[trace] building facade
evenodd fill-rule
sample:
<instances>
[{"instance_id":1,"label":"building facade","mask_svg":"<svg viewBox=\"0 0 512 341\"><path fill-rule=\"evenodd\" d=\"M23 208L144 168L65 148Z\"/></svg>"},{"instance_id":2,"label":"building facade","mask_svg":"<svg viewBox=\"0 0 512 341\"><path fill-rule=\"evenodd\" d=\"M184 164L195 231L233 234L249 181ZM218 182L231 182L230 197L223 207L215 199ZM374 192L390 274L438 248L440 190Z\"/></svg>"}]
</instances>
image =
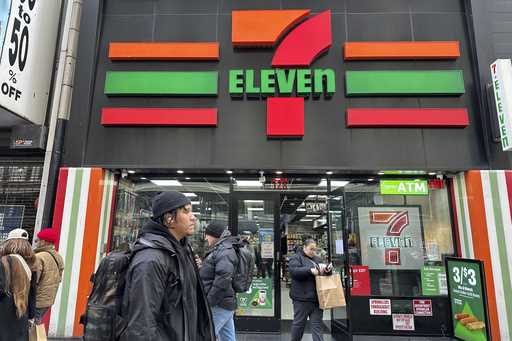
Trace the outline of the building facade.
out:
<instances>
[{"instance_id":1,"label":"building facade","mask_svg":"<svg viewBox=\"0 0 512 341\"><path fill-rule=\"evenodd\" d=\"M484 21L490 11L468 1L334 1L271 0L254 3L239 1L146 1L108 0L84 2L73 97L53 213L53 227L60 231L59 249L67 261L63 283L50 318L50 335L79 336L83 332L78 320L85 307L90 275L107 251L127 249L150 214L151 198L162 190L180 190L190 197L200 222L191 241L200 255L205 249L201 231L212 220L222 221L236 234L247 232L256 255L255 281L250 292L238 296L237 329L255 332L277 332L288 329L292 317L287 260L307 236L317 240L320 255L333 262L344 282L347 307L324 312L325 327L338 339L368 335L449 337L453 332L443 264L447 255L484 260L492 340L510 340L512 313L504 303L511 298L509 270L512 253L505 241L511 232L509 171L508 154L499 151L493 136L494 123L487 88L490 58L482 52ZM433 275L438 280L436 287L426 283Z\"/></svg>"}]
</instances>

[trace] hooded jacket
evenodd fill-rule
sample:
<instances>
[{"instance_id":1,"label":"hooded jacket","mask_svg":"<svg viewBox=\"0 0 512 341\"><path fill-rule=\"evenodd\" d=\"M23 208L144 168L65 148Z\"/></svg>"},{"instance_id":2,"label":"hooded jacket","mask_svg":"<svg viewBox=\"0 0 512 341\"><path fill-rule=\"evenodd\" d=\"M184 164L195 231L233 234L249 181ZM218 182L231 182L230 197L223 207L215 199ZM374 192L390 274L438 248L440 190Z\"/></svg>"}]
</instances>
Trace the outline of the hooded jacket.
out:
<instances>
[{"instance_id":1,"label":"hooded jacket","mask_svg":"<svg viewBox=\"0 0 512 341\"><path fill-rule=\"evenodd\" d=\"M208 301L212 307L217 306L227 310L236 310L236 295L233 286L234 273L238 265L238 257L233 246L240 243L239 237L233 237L229 231L225 230L217 242L206 254L200 270L201 279L204 285Z\"/></svg>"},{"instance_id":2,"label":"hooded jacket","mask_svg":"<svg viewBox=\"0 0 512 341\"><path fill-rule=\"evenodd\" d=\"M134 254L127 272L126 285L123 298L122 315L126 328L120 335L120 341L162 341L166 340L187 341L215 341L210 310L193 256L191 248L186 238L178 242L168 231L165 227L152 220L143 227L133 250Z\"/></svg>"},{"instance_id":3,"label":"hooded jacket","mask_svg":"<svg viewBox=\"0 0 512 341\"><path fill-rule=\"evenodd\" d=\"M56 252L54 246L50 244L50 246L41 247L35 249L36 257L36 275L37 279L36 308L47 308L53 305L62 277L64 266L62 257Z\"/></svg>"}]
</instances>

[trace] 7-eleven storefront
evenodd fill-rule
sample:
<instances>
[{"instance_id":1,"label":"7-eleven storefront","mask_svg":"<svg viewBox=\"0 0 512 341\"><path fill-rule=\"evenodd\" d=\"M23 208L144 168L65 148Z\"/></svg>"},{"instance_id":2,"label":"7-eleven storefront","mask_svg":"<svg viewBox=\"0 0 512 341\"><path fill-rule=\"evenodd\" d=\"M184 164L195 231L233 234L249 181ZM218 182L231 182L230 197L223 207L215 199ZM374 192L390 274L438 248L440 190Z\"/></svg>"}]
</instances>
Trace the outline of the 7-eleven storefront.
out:
<instances>
[{"instance_id":1,"label":"7-eleven storefront","mask_svg":"<svg viewBox=\"0 0 512 341\"><path fill-rule=\"evenodd\" d=\"M57 300L51 311L49 336L81 336L82 330L79 320L84 311L88 292L91 287L89 280L90 276L107 250L119 248L122 243L120 239L122 224L129 223L122 217L125 203L116 202L116 197L120 200L125 200L126 193L118 187L118 180L110 171L97 168L63 168L60 173L58 195L55 208L53 226L60 231L59 251L66 260L63 283L59 291ZM512 299L510 271L512 256L512 250L507 242L511 237L512 172L498 171L469 171L450 178L447 182L446 194L450 202L448 208L453 218L452 235L447 236L445 231L439 230L440 238L454 238L456 256L484 260L489 314L493 340L509 340L511 309L506 303ZM324 319L326 326L337 339L344 339L340 330L347 322L353 330L345 330L354 335L382 334L382 332L366 332L358 326L360 321L373 316L354 315L351 302L361 303L377 296L373 284L369 297L362 297L346 288L348 306L345 311L335 311ZM248 201L247 192L232 191L226 196L228 204L237 206L237 213L243 212L232 198ZM334 262L343 272L337 243L332 241L329 252ZM351 252L352 239L362 238L361 234L357 237L347 232L342 238L347 252ZM338 209L329 196L330 226L335 224ZM358 180L347 181L343 194L348 201L351 196L351 186L361 186ZM268 324L273 319L281 320L281 328L285 317L285 298L281 297L280 315L266 320ZM263 193L252 193L251 199L266 199ZM426 216L423 223L425 235L430 234L428 224ZM412 298L406 297L392 297L392 300L403 301ZM265 316L253 317L252 323L256 324ZM376 270L369 269L373 283ZM208 208L202 209L194 207L195 211L208 212ZM435 200L436 196L432 190L429 201ZM201 213L197 230L202 230ZM222 212L216 212L218 220L223 218ZM281 201L282 209L291 203ZM289 200L295 193L286 192ZM291 239L293 233L289 226L288 233ZM260 217L261 224L265 222L261 212ZM347 215L338 221L349 220ZM383 324L385 330L384 322L377 320L376 324ZM417 328L420 320L415 316ZM336 231L330 230L333 239ZM334 188L337 181L331 180ZM419 293L416 298L425 297ZM196 187L197 196L201 195ZM406 335L398 332L394 335ZM201 206L205 199L201 198ZM236 223L242 224L242 219ZM349 214L347 209L344 214Z\"/></svg>"}]
</instances>

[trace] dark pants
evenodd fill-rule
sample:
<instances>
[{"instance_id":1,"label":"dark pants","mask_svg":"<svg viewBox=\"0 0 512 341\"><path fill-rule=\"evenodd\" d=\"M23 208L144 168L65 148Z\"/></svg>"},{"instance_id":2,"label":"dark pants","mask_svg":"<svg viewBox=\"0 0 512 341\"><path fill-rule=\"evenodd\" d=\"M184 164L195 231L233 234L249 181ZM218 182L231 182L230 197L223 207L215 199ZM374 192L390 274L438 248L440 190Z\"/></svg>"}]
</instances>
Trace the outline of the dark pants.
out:
<instances>
[{"instance_id":1,"label":"dark pants","mask_svg":"<svg viewBox=\"0 0 512 341\"><path fill-rule=\"evenodd\" d=\"M307 302L293 300L294 318L291 329L291 341L301 341L302 337L304 333L305 326L308 318L310 319L313 341L323 341L322 326L323 310L320 309L318 303L312 302Z\"/></svg>"}]
</instances>

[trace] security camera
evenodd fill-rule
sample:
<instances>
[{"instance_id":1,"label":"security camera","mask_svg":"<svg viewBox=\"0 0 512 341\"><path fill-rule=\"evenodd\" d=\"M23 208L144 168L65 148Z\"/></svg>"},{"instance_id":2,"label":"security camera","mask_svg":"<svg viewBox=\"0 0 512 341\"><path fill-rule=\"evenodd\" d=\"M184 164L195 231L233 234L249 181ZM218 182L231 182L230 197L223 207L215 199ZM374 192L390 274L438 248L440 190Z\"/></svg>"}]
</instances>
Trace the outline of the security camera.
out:
<instances>
[{"instance_id":1,"label":"security camera","mask_svg":"<svg viewBox=\"0 0 512 341\"><path fill-rule=\"evenodd\" d=\"M437 179L442 180L443 180L443 176L444 178L443 174L437 174L436 177Z\"/></svg>"},{"instance_id":2,"label":"security camera","mask_svg":"<svg viewBox=\"0 0 512 341\"><path fill-rule=\"evenodd\" d=\"M263 171L259 171L260 176L259 178L259 182L263 184L266 182L266 177L265 179L264 173Z\"/></svg>"},{"instance_id":3,"label":"security camera","mask_svg":"<svg viewBox=\"0 0 512 341\"><path fill-rule=\"evenodd\" d=\"M128 174L127 170L123 169L121 173L121 177L123 178L127 178Z\"/></svg>"}]
</instances>

